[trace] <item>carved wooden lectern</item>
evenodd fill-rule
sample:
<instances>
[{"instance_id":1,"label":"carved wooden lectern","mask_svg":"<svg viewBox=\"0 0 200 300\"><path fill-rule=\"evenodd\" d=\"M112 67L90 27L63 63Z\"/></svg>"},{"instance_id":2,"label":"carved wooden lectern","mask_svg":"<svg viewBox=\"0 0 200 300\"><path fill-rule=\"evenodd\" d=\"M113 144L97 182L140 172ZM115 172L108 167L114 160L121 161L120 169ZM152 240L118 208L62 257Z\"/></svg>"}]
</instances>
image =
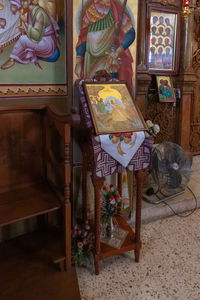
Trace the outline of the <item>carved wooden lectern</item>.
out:
<instances>
[{"instance_id":1,"label":"carved wooden lectern","mask_svg":"<svg viewBox=\"0 0 200 300\"><path fill-rule=\"evenodd\" d=\"M95 244L94 251L95 273L99 275L99 266L100 260L111 256L120 254L131 250L135 250L135 261L138 262L140 253L141 243L140 236L141 214L141 207L142 185L144 179L148 168L150 164L152 145L154 141L150 138L145 138L144 142L137 151L126 168L121 165L105 151L101 147L100 141L97 136L95 136L94 130L88 107L84 90L82 86L82 81L78 80L77 83L80 101L80 112L82 124L82 132L80 141L82 150L83 160L83 213L85 220L87 217L87 193L86 189L87 183L87 171L88 169L92 171L92 179L95 195L95 217L94 224ZM128 233L120 249L116 249L106 244L100 242L100 220L101 216L100 195L101 190L104 183L105 176L111 175L118 172L118 188L120 192L122 183L121 178L121 173L125 171L131 172L135 175L137 192L136 201L135 233L122 217L118 217L117 222L120 227L128 232ZM100 81L106 81L106 78L101 78ZM86 82L95 82L91 79Z\"/></svg>"}]
</instances>

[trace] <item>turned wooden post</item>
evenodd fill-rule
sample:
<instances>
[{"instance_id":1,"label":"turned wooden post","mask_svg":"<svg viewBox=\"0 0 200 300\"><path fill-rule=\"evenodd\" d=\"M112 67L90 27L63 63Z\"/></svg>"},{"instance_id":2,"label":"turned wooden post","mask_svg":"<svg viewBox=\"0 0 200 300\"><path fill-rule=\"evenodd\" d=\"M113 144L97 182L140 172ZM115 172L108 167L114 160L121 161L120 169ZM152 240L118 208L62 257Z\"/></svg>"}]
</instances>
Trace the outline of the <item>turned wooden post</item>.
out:
<instances>
[{"instance_id":1,"label":"turned wooden post","mask_svg":"<svg viewBox=\"0 0 200 300\"><path fill-rule=\"evenodd\" d=\"M118 190L121 196L122 196L122 173L118 173Z\"/></svg>"},{"instance_id":2,"label":"turned wooden post","mask_svg":"<svg viewBox=\"0 0 200 300\"><path fill-rule=\"evenodd\" d=\"M141 217L142 199L142 187L144 179L147 173L147 171L145 170L140 170L136 172L135 171L136 185L137 192L136 197L136 206L135 225L135 241L137 245L137 247L135 250L135 261L138 262L139 262L139 258L141 245L140 235L141 223Z\"/></svg>"},{"instance_id":3,"label":"turned wooden post","mask_svg":"<svg viewBox=\"0 0 200 300\"><path fill-rule=\"evenodd\" d=\"M82 179L82 190L83 212L83 220L86 221L87 219L87 150L87 145L83 144L82 147Z\"/></svg>"},{"instance_id":4,"label":"turned wooden post","mask_svg":"<svg viewBox=\"0 0 200 300\"><path fill-rule=\"evenodd\" d=\"M178 118L179 116L178 125L179 123L178 130L178 143L190 154L190 139L191 131L190 133L191 127L190 129L191 123L191 111L193 98L194 96L196 80L196 75L193 69L192 64L192 59L193 45L192 40L194 21L194 17L193 12L185 22L182 18L181 33L181 40L180 63L180 69L179 74L176 80L177 87L181 89L182 96L178 107L179 111Z\"/></svg>"},{"instance_id":5,"label":"turned wooden post","mask_svg":"<svg viewBox=\"0 0 200 300\"><path fill-rule=\"evenodd\" d=\"M118 181L117 186L118 184L118 190L121 197L122 197L122 173L118 173L117 176ZM121 200L118 204L118 206L117 211L120 216L121 210Z\"/></svg>"},{"instance_id":6,"label":"turned wooden post","mask_svg":"<svg viewBox=\"0 0 200 300\"><path fill-rule=\"evenodd\" d=\"M194 17L193 13L184 21L182 17L181 22L182 20L181 29L181 36L182 36L181 40L180 63L180 72L178 72L182 74L185 73L194 73L194 71L192 65L192 60L193 48L192 37L194 22Z\"/></svg>"},{"instance_id":7,"label":"turned wooden post","mask_svg":"<svg viewBox=\"0 0 200 300\"><path fill-rule=\"evenodd\" d=\"M95 270L95 274L97 275L99 274L99 270L100 252L100 228L101 214L100 195L101 189L104 183L105 178L103 177L99 179L92 179L93 187L94 185L95 199L95 243L94 256Z\"/></svg>"},{"instance_id":8,"label":"turned wooden post","mask_svg":"<svg viewBox=\"0 0 200 300\"><path fill-rule=\"evenodd\" d=\"M140 34L138 34L138 63L137 70L140 71L146 71L147 68L146 63L147 59L146 58L146 45L144 41L146 40L146 26L147 26L146 22L143 21L146 20L146 1L139 1L139 5L138 10L139 14L138 19L138 25L140 29Z\"/></svg>"},{"instance_id":9,"label":"turned wooden post","mask_svg":"<svg viewBox=\"0 0 200 300\"><path fill-rule=\"evenodd\" d=\"M70 144L71 138L70 140L71 133L71 129L70 127L67 123L65 126L65 143L64 147L65 151L64 155L65 171L65 175L64 196L64 207L65 227L65 253L66 259L65 268L68 269L71 267L71 212L70 193L71 173L71 164L70 159L71 155L70 150Z\"/></svg>"}]
</instances>

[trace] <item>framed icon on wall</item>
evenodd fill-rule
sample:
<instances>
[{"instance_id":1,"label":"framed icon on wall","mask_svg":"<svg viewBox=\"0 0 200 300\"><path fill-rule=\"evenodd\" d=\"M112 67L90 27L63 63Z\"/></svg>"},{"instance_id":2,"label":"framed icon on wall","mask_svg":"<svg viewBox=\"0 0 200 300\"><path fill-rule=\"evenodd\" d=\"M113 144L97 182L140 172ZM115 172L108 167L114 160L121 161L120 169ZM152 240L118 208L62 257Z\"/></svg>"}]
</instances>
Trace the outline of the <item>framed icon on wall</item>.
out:
<instances>
[{"instance_id":1,"label":"framed icon on wall","mask_svg":"<svg viewBox=\"0 0 200 300\"><path fill-rule=\"evenodd\" d=\"M176 99L174 90L172 80L170 76L156 76L157 85L158 89L159 101L162 102L176 102Z\"/></svg>"},{"instance_id":2,"label":"framed icon on wall","mask_svg":"<svg viewBox=\"0 0 200 300\"><path fill-rule=\"evenodd\" d=\"M168 10L165 8L158 8L150 4L148 12L149 16L149 30L147 38L148 51L147 60L148 67L149 73L154 74L165 74L169 75L176 74L178 69L179 38L180 24L180 16L178 11L174 9L172 10Z\"/></svg>"}]
</instances>

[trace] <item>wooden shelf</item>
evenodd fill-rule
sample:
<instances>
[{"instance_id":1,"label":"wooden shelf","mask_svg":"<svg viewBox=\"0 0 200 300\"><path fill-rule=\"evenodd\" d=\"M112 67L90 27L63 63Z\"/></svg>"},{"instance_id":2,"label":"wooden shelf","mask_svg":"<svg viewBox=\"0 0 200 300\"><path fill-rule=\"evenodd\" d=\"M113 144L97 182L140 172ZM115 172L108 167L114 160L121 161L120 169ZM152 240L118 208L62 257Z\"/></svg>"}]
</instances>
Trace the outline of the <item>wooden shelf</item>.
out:
<instances>
[{"instance_id":1,"label":"wooden shelf","mask_svg":"<svg viewBox=\"0 0 200 300\"><path fill-rule=\"evenodd\" d=\"M49 230L30 233L2 243L0 245L0 264L1 268L0 277L1 287L0 296L1 300L16 299L42 300L57 299L62 300L67 299L80 300L80 296L77 278L75 268L71 268L65 272L60 272L59 267L53 263L58 257L62 257L64 252L64 233L59 230L54 230Z\"/></svg>"},{"instance_id":2,"label":"wooden shelf","mask_svg":"<svg viewBox=\"0 0 200 300\"><path fill-rule=\"evenodd\" d=\"M24 256L28 257L34 256L36 260L37 258L44 256L46 262L51 263L52 267L54 266L53 261L63 256L64 240L64 232L54 227L49 229L38 230L31 233L24 234L18 237L5 241L0 244L0 256L1 256L0 261L4 259L11 259L11 255L20 256ZM7 252L2 255L3 252Z\"/></svg>"},{"instance_id":3,"label":"wooden shelf","mask_svg":"<svg viewBox=\"0 0 200 300\"><path fill-rule=\"evenodd\" d=\"M35 184L24 188L18 189L0 194L0 226L8 225L9 224L35 216L36 216L52 211L56 210L61 208L61 203L51 189L46 185L39 185Z\"/></svg>"},{"instance_id":4,"label":"wooden shelf","mask_svg":"<svg viewBox=\"0 0 200 300\"><path fill-rule=\"evenodd\" d=\"M137 248L138 246L136 242L135 241L135 234L131 227L129 226L124 218L120 216L117 216L116 219L119 227L123 229L124 230L128 231L128 233L122 245L119 249L112 247L109 245L101 242L101 250L100 259L102 259L115 255L121 254L125 252L130 251Z\"/></svg>"},{"instance_id":5,"label":"wooden shelf","mask_svg":"<svg viewBox=\"0 0 200 300\"><path fill-rule=\"evenodd\" d=\"M0 110L0 158L0 227L37 216L44 215L50 212L59 210L62 211L61 218L60 227L63 227L63 235L64 241L60 239L62 246L62 253L55 256L54 261L63 270L68 270L71 266L71 203L70 199L71 183L71 124L78 125L80 118L76 112L60 114L50 107L46 105L29 105L19 106L21 107L11 106L1 107ZM38 220L41 227L50 226L55 222L49 218L43 217ZM1 238L5 239L6 235Z\"/></svg>"}]
</instances>

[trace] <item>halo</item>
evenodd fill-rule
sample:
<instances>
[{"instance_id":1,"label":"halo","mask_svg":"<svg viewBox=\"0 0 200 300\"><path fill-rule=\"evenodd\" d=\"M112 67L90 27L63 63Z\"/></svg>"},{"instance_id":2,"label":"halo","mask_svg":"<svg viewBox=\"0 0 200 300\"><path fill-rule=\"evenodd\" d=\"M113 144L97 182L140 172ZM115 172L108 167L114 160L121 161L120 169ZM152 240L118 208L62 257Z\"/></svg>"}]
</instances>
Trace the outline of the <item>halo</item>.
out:
<instances>
[{"instance_id":1,"label":"halo","mask_svg":"<svg viewBox=\"0 0 200 300\"><path fill-rule=\"evenodd\" d=\"M159 25L158 28L158 32L159 30L159 28L163 28L163 32L164 30L164 26L163 25Z\"/></svg>"},{"instance_id":2,"label":"halo","mask_svg":"<svg viewBox=\"0 0 200 300\"><path fill-rule=\"evenodd\" d=\"M157 36L153 36L155 35L151 36L151 39L150 44L153 45L152 42L152 38L155 38L155 42L156 44L158 40Z\"/></svg>"},{"instance_id":3,"label":"halo","mask_svg":"<svg viewBox=\"0 0 200 300\"><path fill-rule=\"evenodd\" d=\"M163 51L164 49L163 53L165 50L165 48L161 45L159 45L156 49L155 54L159 54L158 53L159 48L162 48Z\"/></svg>"},{"instance_id":4,"label":"halo","mask_svg":"<svg viewBox=\"0 0 200 300\"><path fill-rule=\"evenodd\" d=\"M165 81L163 80L165 79L161 78L160 77L159 82L161 85L161 81Z\"/></svg>"},{"instance_id":5,"label":"halo","mask_svg":"<svg viewBox=\"0 0 200 300\"><path fill-rule=\"evenodd\" d=\"M156 30L154 34L152 30L151 28L151 34L152 36L156 36L158 34L158 30L156 26L155 25L151 27L156 27Z\"/></svg>"},{"instance_id":6,"label":"halo","mask_svg":"<svg viewBox=\"0 0 200 300\"><path fill-rule=\"evenodd\" d=\"M158 16L156 15L152 16L151 15L152 22L153 20L153 18L157 18L157 21L155 22L158 22Z\"/></svg>"},{"instance_id":7,"label":"halo","mask_svg":"<svg viewBox=\"0 0 200 300\"><path fill-rule=\"evenodd\" d=\"M170 43L171 40L170 37L167 36L166 38L165 36L163 40L166 41L164 40L168 39Z\"/></svg>"},{"instance_id":8,"label":"halo","mask_svg":"<svg viewBox=\"0 0 200 300\"><path fill-rule=\"evenodd\" d=\"M166 28L165 26L165 32L166 30L166 29L170 29L169 30L171 34L171 29L168 25Z\"/></svg>"},{"instance_id":9,"label":"halo","mask_svg":"<svg viewBox=\"0 0 200 300\"><path fill-rule=\"evenodd\" d=\"M160 34L157 39L158 42L159 38L160 40L161 38L163 43L163 38ZM160 44L159 43L159 45L160 45Z\"/></svg>"},{"instance_id":10,"label":"halo","mask_svg":"<svg viewBox=\"0 0 200 300\"><path fill-rule=\"evenodd\" d=\"M151 49L155 49L156 50L156 47L152 46L151 48L150 46L150 52L151 50ZM156 51L154 52L156 53Z\"/></svg>"},{"instance_id":11,"label":"halo","mask_svg":"<svg viewBox=\"0 0 200 300\"><path fill-rule=\"evenodd\" d=\"M172 51L171 46L170 48L169 46L165 48L165 53L167 48L168 49L170 50L169 53L170 54L172 54Z\"/></svg>"},{"instance_id":12,"label":"halo","mask_svg":"<svg viewBox=\"0 0 200 300\"><path fill-rule=\"evenodd\" d=\"M155 27L157 30L157 26L158 25L154 24L151 26L151 30L152 32L152 28Z\"/></svg>"}]
</instances>

